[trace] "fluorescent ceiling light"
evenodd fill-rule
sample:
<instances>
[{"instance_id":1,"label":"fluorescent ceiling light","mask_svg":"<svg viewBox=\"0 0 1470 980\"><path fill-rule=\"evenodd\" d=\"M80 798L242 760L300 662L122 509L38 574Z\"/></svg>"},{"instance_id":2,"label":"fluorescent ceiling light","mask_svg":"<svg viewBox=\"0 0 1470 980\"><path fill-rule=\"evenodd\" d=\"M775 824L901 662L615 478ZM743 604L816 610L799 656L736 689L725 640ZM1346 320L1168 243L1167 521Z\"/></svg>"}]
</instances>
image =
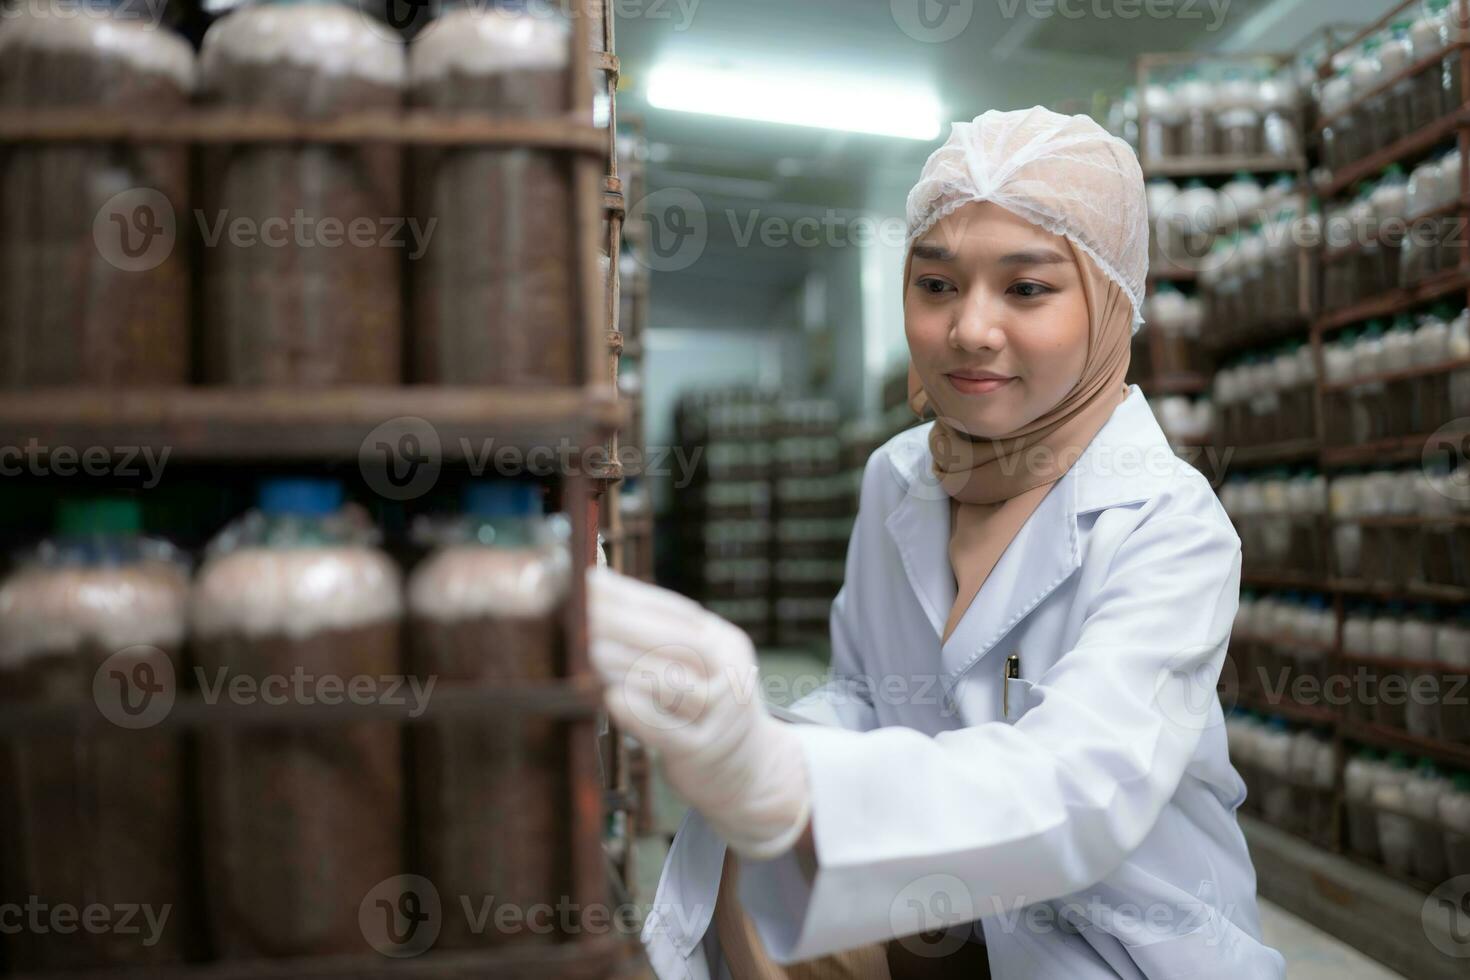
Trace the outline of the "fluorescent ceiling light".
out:
<instances>
[{"instance_id":1,"label":"fluorescent ceiling light","mask_svg":"<svg viewBox=\"0 0 1470 980\"><path fill-rule=\"evenodd\" d=\"M933 91L865 77L842 77L824 74L666 63L651 69L646 98L656 108L769 122L832 129L930 141L939 135L941 110Z\"/></svg>"}]
</instances>

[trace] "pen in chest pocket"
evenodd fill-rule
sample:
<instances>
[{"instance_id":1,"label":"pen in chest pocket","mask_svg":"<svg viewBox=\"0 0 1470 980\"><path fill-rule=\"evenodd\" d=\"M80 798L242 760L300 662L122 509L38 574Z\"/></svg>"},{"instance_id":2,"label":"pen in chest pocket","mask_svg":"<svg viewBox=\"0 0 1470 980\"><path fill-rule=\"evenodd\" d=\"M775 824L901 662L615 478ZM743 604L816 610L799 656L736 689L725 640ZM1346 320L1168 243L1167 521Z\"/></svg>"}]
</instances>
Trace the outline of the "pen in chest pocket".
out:
<instances>
[{"instance_id":1,"label":"pen in chest pocket","mask_svg":"<svg viewBox=\"0 0 1470 980\"><path fill-rule=\"evenodd\" d=\"M1020 677L1020 662L1018 653L1013 653L1005 659L1003 674L1003 715L1009 718L1009 699L1010 681Z\"/></svg>"}]
</instances>

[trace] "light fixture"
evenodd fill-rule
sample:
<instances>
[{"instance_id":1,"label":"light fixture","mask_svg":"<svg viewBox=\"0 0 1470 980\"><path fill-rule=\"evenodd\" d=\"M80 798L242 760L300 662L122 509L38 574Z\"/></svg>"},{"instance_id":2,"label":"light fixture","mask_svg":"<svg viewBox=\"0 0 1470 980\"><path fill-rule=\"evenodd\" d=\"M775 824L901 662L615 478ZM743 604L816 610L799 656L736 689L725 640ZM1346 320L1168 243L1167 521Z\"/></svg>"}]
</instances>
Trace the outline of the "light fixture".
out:
<instances>
[{"instance_id":1,"label":"light fixture","mask_svg":"<svg viewBox=\"0 0 1470 980\"><path fill-rule=\"evenodd\" d=\"M648 103L657 108L776 123L823 128L921 140L932 140L939 136L941 111L936 95L927 88L859 76L841 76L829 73L760 70L753 67L716 67L679 63L662 63L651 70L647 92Z\"/></svg>"}]
</instances>

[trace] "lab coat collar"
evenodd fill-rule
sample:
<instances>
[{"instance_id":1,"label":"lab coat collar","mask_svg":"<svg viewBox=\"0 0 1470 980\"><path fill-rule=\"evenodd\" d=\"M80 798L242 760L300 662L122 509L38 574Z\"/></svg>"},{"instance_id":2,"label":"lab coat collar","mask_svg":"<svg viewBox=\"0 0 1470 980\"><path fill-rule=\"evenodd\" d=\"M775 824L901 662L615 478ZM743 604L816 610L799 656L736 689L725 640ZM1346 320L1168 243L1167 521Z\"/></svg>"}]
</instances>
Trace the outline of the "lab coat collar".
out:
<instances>
[{"instance_id":1,"label":"lab coat collar","mask_svg":"<svg viewBox=\"0 0 1470 980\"><path fill-rule=\"evenodd\" d=\"M1151 499L1180 465L1136 384L1066 475L1054 485L1008 547L940 652L946 689L1080 566L1078 519L1081 514ZM949 499L932 473L932 457L927 440L933 421L907 431L894 444L888 458L905 493L884 522L900 554L906 577L939 639L957 591L948 557Z\"/></svg>"}]
</instances>

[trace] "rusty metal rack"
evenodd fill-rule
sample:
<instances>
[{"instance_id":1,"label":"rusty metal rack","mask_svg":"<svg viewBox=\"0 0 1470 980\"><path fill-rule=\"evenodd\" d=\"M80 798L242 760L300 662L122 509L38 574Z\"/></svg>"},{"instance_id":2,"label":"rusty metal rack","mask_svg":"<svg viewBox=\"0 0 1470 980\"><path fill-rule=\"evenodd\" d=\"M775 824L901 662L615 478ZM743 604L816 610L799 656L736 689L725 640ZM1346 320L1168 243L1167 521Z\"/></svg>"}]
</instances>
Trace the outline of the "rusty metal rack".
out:
<instances>
[{"instance_id":1,"label":"rusty metal rack","mask_svg":"<svg viewBox=\"0 0 1470 980\"><path fill-rule=\"evenodd\" d=\"M571 112L561 118L530 120L445 118L421 110L353 115L316 123L202 107L162 120L92 112L16 111L0 113L0 145L78 143L308 143L534 147L568 155L571 186L571 220L578 264L575 285L578 383L560 388L527 389L403 384L312 389L191 386L140 389L50 388L0 392L0 445L123 445L164 449L186 465L243 466L267 461L330 464L358 460L366 436L388 418L425 419L440 432L445 465L464 461L458 447L468 439L526 448L562 442L571 468L554 478L561 507L570 520L574 568L595 562L599 496L619 474L596 459L616 459L616 434L630 413L616 396L618 256L624 208L616 161L616 115L611 108L618 75L611 11L603 0L562 0L572 27ZM584 576L574 573L561 616L567 651L563 678L483 692L442 692L421 718L405 717L397 707L382 705L211 705L181 694L161 725L171 729L247 725L334 726L375 718L413 724L425 716L495 718L510 724L529 716L557 719L567 738L566 804L570 838L546 843L568 855L570 900L584 907L607 907L610 880L603 850L604 790L598 775L596 722L601 712L600 685L588 661L587 600ZM67 978L163 978L167 980L232 980L247 977L296 978L602 978L647 976L647 967L636 939L586 928L564 942L438 951L399 961L374 954L69 970ZM86 731L92 736L129 733L100 722L95 704L26 706L0 714L0 735ZM595 125L592 87L577 83L601 69L611 114L606 126ZM599 267L599 241L605 241L611 262L606 281Z\"/></svg>"}]
</instances>

